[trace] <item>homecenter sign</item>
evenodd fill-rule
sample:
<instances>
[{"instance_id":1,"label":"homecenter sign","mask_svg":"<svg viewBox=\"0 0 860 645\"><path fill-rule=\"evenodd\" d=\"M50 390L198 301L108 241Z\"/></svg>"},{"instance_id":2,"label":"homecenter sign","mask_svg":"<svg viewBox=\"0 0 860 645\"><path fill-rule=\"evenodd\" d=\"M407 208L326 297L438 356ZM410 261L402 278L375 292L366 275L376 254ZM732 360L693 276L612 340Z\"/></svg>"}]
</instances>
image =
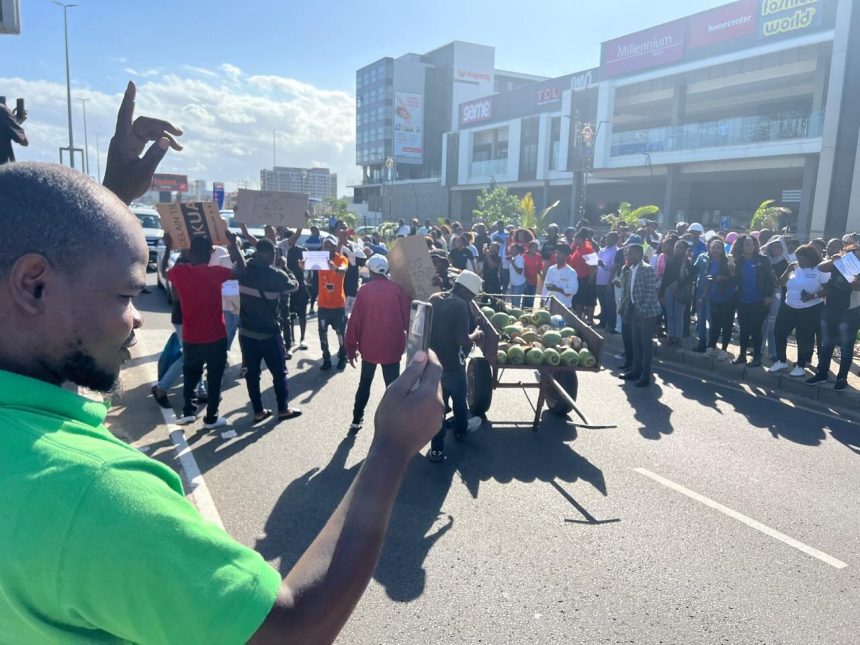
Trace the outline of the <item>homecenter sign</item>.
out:
<instances>
[{"instance_id":1,"label":"homecenter sign","mask_svg":"<svg viewBox=\"0 0 860 645\"><path fill-rule=\"evenodd\" d=\"M633 72L680 60L684 53L687 21L679 20L602 43L601 71L605 78Z\"/></svg>"},{"instance_id":2,"label":"homecenter sign","mask_svg":"<svg viewBox=\"0 0 860 645\"><path fill-rule=\"evenodd\" d=\"M691 49L713 45L746 36L750 36L756 32L759 0L741 0L718 8L691 16L687 47Z\"/></svg>"}]
</instances>

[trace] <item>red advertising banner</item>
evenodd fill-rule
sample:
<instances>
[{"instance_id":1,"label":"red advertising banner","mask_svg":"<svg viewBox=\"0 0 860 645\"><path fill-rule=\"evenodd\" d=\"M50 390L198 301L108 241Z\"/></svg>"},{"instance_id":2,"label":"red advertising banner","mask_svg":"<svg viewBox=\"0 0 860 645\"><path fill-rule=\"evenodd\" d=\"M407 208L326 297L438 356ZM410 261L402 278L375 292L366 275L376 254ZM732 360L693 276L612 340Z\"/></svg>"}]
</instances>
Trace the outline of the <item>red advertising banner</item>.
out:
<instances>
[{"instance_id":1,"label":"red advertising banner","mask_svg":"<svg viewBox=\"0 0 860 645\"><path fill-rule=\"evenodd\" d=\"M689 20L690 24L687 44L688 48L696 48L708 46L754 34L757 26L758 0L739 0L739 1L691 16Z\"/></svg>"},{"instance_id":2,"label":"red advertising banner","mask_svg":"<svg viewBox=\"0 0 860 645\"><path fill-rule=\"evenodd\" d=\"M616 76L654 67L679 60L683 57L687 22L682 19L602 43L601 70L604 77Z\"/></svg>"},{"instance_id":3,"label":"red advertising banner","mask_svg":"<svg viewBox=\"0 0 860 645\"><path fill-rule=\"evenodd\" d=\"M161 191L169 191L188 192L188 179L186 175L166 174L154 174L152 180L151 189Z\"/></svg>"}]
</instances>

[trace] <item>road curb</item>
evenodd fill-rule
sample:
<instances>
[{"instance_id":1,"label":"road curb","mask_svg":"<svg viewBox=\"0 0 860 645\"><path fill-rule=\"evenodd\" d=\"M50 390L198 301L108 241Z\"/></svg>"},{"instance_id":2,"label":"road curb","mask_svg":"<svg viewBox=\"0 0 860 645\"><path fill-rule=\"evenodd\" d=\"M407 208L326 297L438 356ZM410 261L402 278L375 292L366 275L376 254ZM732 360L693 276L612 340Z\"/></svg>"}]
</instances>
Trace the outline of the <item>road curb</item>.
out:
<instances>
[{"instance_id":1,"label":"road curb","mask_svg":"<svg viewBox=\"0 0 860 645\"><path fill-rule=\"evenodd\" d=\"M664 349L655 343L654 361L657 365L664 364L668 366L683 366L684 371L688 371L705 380L725 380L768 389L780 396L793 401L816 402L830 407L843 409L853 417L860 415L860 391L850 390L838 392L833 389L833 382L811 386L806 384L804 379L793 378L784 373L770 374L765 369L733 364L685 349ZM604 336L605 348L613 353L623 352L623 342L619 334ZM604 357L611 352L604 351Z\"/></svg>"}]
</instances>

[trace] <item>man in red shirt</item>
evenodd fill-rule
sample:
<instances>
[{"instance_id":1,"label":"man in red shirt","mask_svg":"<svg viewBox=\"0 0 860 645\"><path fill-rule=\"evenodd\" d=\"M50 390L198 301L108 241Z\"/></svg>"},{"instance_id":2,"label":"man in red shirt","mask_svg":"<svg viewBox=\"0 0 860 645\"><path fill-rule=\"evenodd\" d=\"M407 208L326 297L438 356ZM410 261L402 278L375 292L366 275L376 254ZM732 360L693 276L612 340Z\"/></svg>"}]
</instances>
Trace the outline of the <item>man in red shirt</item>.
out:
<instances>
[{"instance_id":1,"label":"man in red shirt","mask_svg":"<svg viewBox=\"0 0 860 645\"><path fill-rule=\"evenodd\" d=\"M180 425L192 423L197 417L197 407L193 400L196 387L202 376L204 365L207 369L209 398L203 427L208 430L226 425L226 419L218 415L220 400L221 383L227 360L227 336L222 306L221 287L224 282L241 277L246 269L245 259L237 245L236 236L228 232L230 242L229 253L235 264L234 269L209 265L212 249L211 240L203 237L194 237L189 252L189 263L175 265L167 274L170 282L178 291L183 319L182 335L183 347L183 389L184 401L183 416L176 421ZM172 239L165 233L165 269L172 247Z\"/></svg>"},{"instance_id":2,"label":"man in red shirt","mask_svg":"<svg viewBox=\"0 0 860 645\"><path fill-rule=\"evenodd\" d=\"M524 309L529 309L533 307L538 282L542 276L544 267L543 263L543 259L539 252L539 244L536 240L532 240L529 244L527 253L523 256L524 266L524 272L526 281L523 293L522 305Z\"/></svg>"},{"instance_id":3,"label":"man in red shirt","mask_svg":"<svg viewBox=\"0 0 860 645\"><path fill-rule=\"evenodd\" d=\"M328 333L329 327L334 327L339 343L338 361L337 370L343 370L346 365L346 350L344 344L344 338L346 322L346 297L344 287L345 278L349 267L349 259L337 252L337 246L333 238L327 238L324 244L324 249L330 253L329 270L318 270L318 328L323 357L322 371L329 370L332 366L328 340Z\"/></svg>"},{"instance_id":4,"label":"man in red shirt","mask_svg":"<svg viewBox=\"0 0 860 645\"><path fill-rule=\"evenodd\" d=\"M595 274L598 261L596 251L589 240L591 232L588 228L582 228L575 234L568 263L576 272L579 285L578 290L573 299L573 307L575 312L583 315L588 322L592 322L597 299L596 292Z\"/></svg>"},{"instance_id":5,"label":"man in red shirt","mask_svg":"<svg viewBox=\"0 0 860 645\"><path fill-rule=\"evenodd\" d=\"M359 289L348 324L346 334L346 349L349 362L354 368L357 354L361 354L361 376L354 403L353 420L350 426L350 434L356 434L362 427L364 411L369 399L371 385L375 375L377 365L381 365L384 382L387 388L399 375L401 357L405 349L410 316L410 300L405 290L388 278L388 261L383 255L373 255L366 263L372 279Z\"/></svg>"}]
</instances>

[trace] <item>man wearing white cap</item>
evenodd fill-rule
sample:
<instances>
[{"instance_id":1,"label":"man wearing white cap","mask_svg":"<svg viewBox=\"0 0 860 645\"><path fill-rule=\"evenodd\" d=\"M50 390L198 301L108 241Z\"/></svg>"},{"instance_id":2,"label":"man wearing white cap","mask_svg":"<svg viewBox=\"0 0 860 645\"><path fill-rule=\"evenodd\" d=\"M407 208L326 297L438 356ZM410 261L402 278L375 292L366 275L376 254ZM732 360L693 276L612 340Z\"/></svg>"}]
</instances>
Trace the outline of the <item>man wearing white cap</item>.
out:
<instances>
[{"instance_id":1,"label":"man wearing white cap","mask_svg":"<svg viewBox=\"0 0 860 645\"><path fill-rule=\"evenodd\" d=\"M405 290L388 278L388 260L384 255L374 254L366 262L371 277L370 281L358 290L346 331L345 344L349 364L356 368L356 355L361 354L361 376L355 399L352 422L349 431L351 435L356 433L362 428L364 411L370 396L370 390L377 366L381 365L386 388L399 377L401 357L405 349L410 313L410 300Z\"/></svg>"},{"instance_id":2,"label":"man wearing white cap","mask_svg":"<svg viewBox=\"0 0 860 645\"><path fill-rule=\"evenodd\" d=\"M705 229L701 223L691 223L687 231L693 236L692 245L692 258L694 259L707 250L707 244L702 238Z\"/></svg>"},{"instance_id":3,"label":"man wearing white cap","mask_svg":"<svg viewBox=\"0 0 860 645\"><path fill-rule=\"evenodd\" d=\"M481 419L476 417L469 420L466 395L467 389L465 366L466 359L474 343L482 338L483 332L476 328L470 310L470 302L482 292L482 279L471 271L463 270L458 276L451 290L435 294L429 299L433 309L433 321L429 346L436 354L443 368L441 381L443 400L453 410L453 426L455 438L461 439L481 427ZM444 423L442 428L432 441L428 458L432 463L444 462L444 444L447 427Z\"/></svg>"}]
</instances>

